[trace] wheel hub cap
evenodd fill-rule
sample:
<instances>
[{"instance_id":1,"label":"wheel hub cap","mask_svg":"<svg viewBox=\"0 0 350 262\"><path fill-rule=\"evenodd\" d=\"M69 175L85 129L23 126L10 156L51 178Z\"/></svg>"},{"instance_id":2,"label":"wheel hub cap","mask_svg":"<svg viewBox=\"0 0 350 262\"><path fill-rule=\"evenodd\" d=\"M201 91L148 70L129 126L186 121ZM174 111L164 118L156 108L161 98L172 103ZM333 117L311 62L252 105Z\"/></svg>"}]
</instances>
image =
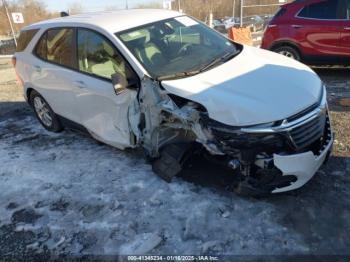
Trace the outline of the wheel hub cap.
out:
<instances>
[{"instance_id":1,"label":"wheel hub cap","mask_svg":"<svg viewBox=\"0 0 350 262\"><path fill-rule=\"evenodd\" d=\"M281 51L278 53L287 57L295 59L294 55L290 52L288 51L282 50L284 51Z\"/></svg>"},{"instance_id":2,"label":"wheel hub cap","mask_svg":"<svg viewBox=\"0 0 350 262\"><path fill-rule=\"evenodd\" d=\"M39 118L44 124L45 126L50 127L52 124L52 119L49 108L47 104L44 100L39 97L35 97L34 100L34 108Z\"/></svg>"}]
</instances>

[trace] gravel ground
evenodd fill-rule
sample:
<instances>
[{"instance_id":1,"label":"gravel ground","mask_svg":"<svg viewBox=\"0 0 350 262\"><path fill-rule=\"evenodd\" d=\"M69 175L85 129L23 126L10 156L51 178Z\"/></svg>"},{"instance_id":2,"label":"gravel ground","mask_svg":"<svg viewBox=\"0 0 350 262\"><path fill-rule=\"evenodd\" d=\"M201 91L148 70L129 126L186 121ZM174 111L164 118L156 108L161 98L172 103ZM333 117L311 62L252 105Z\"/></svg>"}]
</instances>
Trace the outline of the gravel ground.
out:
<instances>
[{"instance_id":1,"label":"gravel ground","mask_svg":"<svg viewBox=\"0 0 350 262\"><path fill-rule=\"evenodd\" d=\"M35 260L60 255L170 254L257 255L350 255L350 108L339 106L337 102L339 98L350 97L350 70L334 68L315 69L327 84L333 125L336 133L336 138L333 155L328 162L307 185L298 190L261 199L250 199L239 197L225 189L231 178L227 171L199 159L193 161L178 179L169 185L152 174L151 167L143 160L142 155L138 150L121 151L99 143L88 137L69 131L58 134L48 133L41 127L24 101L20 87L16 85L14 72L8 59L0 59L0 260L30 259Z\"/></svg>"}]
</instances>

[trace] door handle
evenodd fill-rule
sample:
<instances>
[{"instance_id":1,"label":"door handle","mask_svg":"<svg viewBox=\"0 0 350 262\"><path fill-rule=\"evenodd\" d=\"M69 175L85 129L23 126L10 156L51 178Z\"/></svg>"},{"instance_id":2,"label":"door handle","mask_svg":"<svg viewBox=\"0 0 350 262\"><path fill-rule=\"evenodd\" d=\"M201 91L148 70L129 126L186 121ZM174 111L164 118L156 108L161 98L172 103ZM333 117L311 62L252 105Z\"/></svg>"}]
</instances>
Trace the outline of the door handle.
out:
<instances>
[{"instance_id":1,"label":"door handle","mask_svg":"<svg viewBox=\"0 0 350 262\"><path fill-rule=\"evenodd\" d=\"M291 25L292 27L298 29L298 28L302 28L304 26L300 25Z\"/></svg>"},{"instance_id":2,"label":"door handle","mask_svg":"<svg viewBox=\"0 0 350 262\"><path fill-rule=\"evenodd\" d=\"M41 72L41 67L36 65L37 66L34 66L36 72Z\"/></svg>"},{"instance_id":3,"label":"door handle","mask_svg":"<svg viewBox=\"0 0 350 262\"><path fill-rule=\"evenodd\" d=\"M79 88L86 88L86 83L85 85L84 81L78 80L80 81L74 81L75 86L77 86Z\"/></svg>"}]
</instances>

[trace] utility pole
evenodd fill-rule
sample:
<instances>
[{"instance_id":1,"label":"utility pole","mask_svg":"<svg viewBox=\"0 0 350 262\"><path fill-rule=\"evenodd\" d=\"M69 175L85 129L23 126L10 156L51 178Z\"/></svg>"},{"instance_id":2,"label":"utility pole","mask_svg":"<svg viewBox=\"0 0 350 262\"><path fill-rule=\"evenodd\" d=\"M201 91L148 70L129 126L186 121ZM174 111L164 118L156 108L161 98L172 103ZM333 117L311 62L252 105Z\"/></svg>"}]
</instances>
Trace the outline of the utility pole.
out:
<instances>
[{"instance_id":1,"label":"utility pole","mask_svg":"<svg viewBox=\"0 0 350 262\"><path fill-rule=\"evenodd\" d=\"M232 17L235 17L235 4L236 6L235 2L237 1L233 0L233 4L232 13Z\"/></svg>"},{"instance_id":2,"label":"utility pole","mask_svg":"<svg viewBox=\"0 0 350 262\"><path fill-rule=\"evenodd\" d=\"M14 30L11 19L10 18L7 6L7 2L6 4L5 0L2 0L3 5L5 9L5 10L10 26L13 37L16 47L17 47L17 41L16 39Z\"/></svg>"},{"instance_id":3,"label":"utility pole","mask_svg":"<svg viewBox=\"0 0 350 262\"><path fill-rule=\"evenodd\" d=\"M210 6L209 17L209 27L213 28L213 10L212 1L209 2L210 4L209 8Z\"/></svg>"},{"instance_id":4,"label":"utility pole","mask_svg":"<svg viewBox=\"0 0 350 262\"><path fill-rule=\"evenodd\" d=\"M179 13L181 10L181 0L178 0L178 7L179 11L178 9Z\"/></svg>"},{"instance_id":5,"label":"utility pole","mask_svg":"<svg viewBox=\"0 0 350 262\"><path fill-rule=\"evenodd\" d=\"M126 8L128 11L128 0L126 0Z\"/></svg>"},{"instance_id":6,"label":"utility pole","mask_svg":"<svg viewBox=\"0 0 350 262\"><path fill-rule=\"evenodd\" d=\"M240 0L240 27L244 26L243 25L243 8L244 0Z\"/></svg>"}]
</instances>

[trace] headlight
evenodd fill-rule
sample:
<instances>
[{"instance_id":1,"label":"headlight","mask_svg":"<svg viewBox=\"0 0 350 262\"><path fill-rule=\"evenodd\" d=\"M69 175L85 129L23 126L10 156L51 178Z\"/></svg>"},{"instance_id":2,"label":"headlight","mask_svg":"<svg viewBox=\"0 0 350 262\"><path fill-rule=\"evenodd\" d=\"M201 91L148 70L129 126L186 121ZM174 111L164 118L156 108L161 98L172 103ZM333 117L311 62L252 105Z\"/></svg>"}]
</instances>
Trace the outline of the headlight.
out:
<instances>
[{"instance_id":1,"label":"headlight","mask_svg":"<svg viewBox=\"0 0 350 262\"><path fill-rule=\"evenodd\" d=\"M286 140L283 134L277 133L254 133L244 132L241 127L235 127L223 124L212 119L206 118L208 119L202 120L202 121L206 128L210 130L214 138L225 150L232 149L248 149L253 148L257 149L259 148L270 149L274 151L285 147L285 142ZM274 123L270 124L273 125Z\"/></svg>"},{"instance_id":2,"label":"headlight","mask_svg":"<svg viewBox=\"0 0 350 262\"><path fill-rule=\"evenodd\" d=\"M324 85L323 83L322 88L320 96L320 107L326 107L327 105L327 92L325 84Z\"/></svg>"}]
</instances>

